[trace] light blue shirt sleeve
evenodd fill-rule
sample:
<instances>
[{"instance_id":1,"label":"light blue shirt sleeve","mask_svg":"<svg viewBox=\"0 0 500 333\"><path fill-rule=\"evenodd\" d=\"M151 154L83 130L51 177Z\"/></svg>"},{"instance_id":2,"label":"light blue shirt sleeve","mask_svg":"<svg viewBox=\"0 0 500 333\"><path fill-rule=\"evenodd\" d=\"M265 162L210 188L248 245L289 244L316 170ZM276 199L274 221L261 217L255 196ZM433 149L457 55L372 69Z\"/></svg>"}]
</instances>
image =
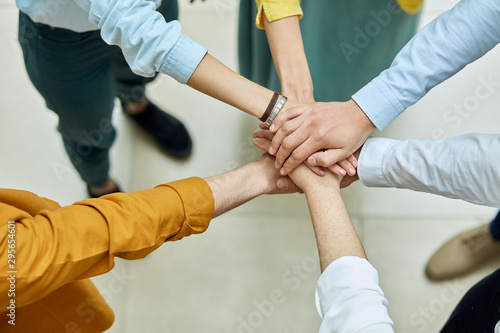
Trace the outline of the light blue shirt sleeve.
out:
<instances>
[{"instance_id":1,"label":"light blue shirt sleeve","mask_svg":"<svg viewBox=\"0 0 500 333\"><path fill-rule=\"evenodd\" d=\"M387 307L388 303L378 283L378 274L376 270L366 259L352 256L344 256L332 262L322 274L317 284L316 293L316 301L318 312L323 320L320 329L319 333L394 333L393 323L388 314Z\"/></svg>"},{"instance_id":2,"label":"light blue shirt sleeve","mask_svg":"<svg viewBox=\"0 0 500 333\"><path fill-rule=\"evenodd\" d=\"M75 0L81 7L89 13L89 21L101 29L101 36L106 43L120 47L128 64L134 73L147 77L153 76L157 71L172 77L181 83L186 83L206 53L207 49L181 33L181 27L179 21L166 22L162 15L156 11L155 2L143 0Z\"/></svg>"},{"instance_id":3,"label":"light blue shirt sleeve","mask_svg":"<svg viewBox=\"0 0 500 333\"><path fill-rule=\"evenodd\" d=\"M438 84L454 75L468 64L478 59L500 42L500 0L462 0L452 9L444 13L418 32L410 42L401 50L390 67L356 93L352 97L379 130L383 130L386 126L407 108L415 103L431 89Z\"/></svg>"},{"instance_id":4,"label":"light blue shirt sleeve","mask_svg":"<svg viewBox=\"0 0 500 333\"><path fill-rule=\"evenodd\" d=\"M467 134L450 139L432 140L415 139L402 141L383 138L369 138L362 148L359 158L358 175L363 184L370 187L395 187L436 194L451 198L464 200L472 203L500 208L500 153L500 135L484 134Z\"/></svg>"}]
</instances>

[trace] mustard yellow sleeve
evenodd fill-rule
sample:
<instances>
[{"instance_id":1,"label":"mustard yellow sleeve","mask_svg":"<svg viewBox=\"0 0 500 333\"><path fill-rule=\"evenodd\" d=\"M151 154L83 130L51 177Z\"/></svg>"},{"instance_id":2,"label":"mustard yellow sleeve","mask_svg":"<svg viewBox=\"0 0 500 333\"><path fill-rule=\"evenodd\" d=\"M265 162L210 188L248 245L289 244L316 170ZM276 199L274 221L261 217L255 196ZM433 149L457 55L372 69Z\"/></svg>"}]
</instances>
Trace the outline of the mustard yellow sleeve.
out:
<instances>
[{"instance_id":1,"label":"mustard yellow sleeve","mask_svg":"<svg viewBox=\"0 0 500 333\"><path fill-rule=\"evenodd\" d=\"M270 22L281 19L287 17L294 16L298 16L300 20L303 15L299 0L256 0L258 11L256 19L256 24L259 29L264 29L264 13Z\"/></svg>"},{"instance_id":2,"label":"mustard yellow sleeve","mask_svg":"<svg viewBox=\"0 0 500 333\"><path fill-rule=\"evenodd\" d=\"M398 0L398 2L401 8L405 11L410 14L414 14L419 11L422 6L424 0Z\"/></svg>"},{"instance_id":3,"label":"mustard yellow sleeve","mask_svg":"<svg viewBox=\"0 0 500 333\"><path fill-rule=\"evenodd\" d=\"M128 194L124 193L111 194L100 198L81 201L72 205L53 210L43 210L33 216L17 208L0 203L0 255L0 308L4 310L8 303L9 275L6 269L8 245L8 221L15 221L16 291L16 306L20 307L37 301L68 282L105 273L114 268L114 258L135 259L142 258L153 251L166 241L174 241L190 235L205 232L213 215L214 207L213 195L207 183L199 178L190 178L158 186L153 189Z\"/></svg>"}]
</instances>

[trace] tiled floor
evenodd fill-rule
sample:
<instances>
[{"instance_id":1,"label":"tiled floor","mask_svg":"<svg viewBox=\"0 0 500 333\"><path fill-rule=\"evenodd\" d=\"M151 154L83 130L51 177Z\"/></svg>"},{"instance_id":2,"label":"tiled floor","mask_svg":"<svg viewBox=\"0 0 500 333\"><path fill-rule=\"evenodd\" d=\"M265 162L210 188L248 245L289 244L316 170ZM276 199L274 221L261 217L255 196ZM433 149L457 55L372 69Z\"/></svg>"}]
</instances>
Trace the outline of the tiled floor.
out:
<instances>
[{"instance_id":1,"label":"tiled floor","mask_svg":"<svg viewBox=\"0 0 500 333\"><path fill-rule=\"evenodd\" d=\"M319 272L315 251L315 243L304 198L299 195L260 198L215 220L206 233L165 245L144 260L129 262L118 260L114 272L94 279L116 312L116 322L109 332L255 332L308 333L317 331L320 322L315 309L313 291ZM466 278L444 283L429 283L423 275L424 263L438 245L455 233L486 221L493 216L496 210L429 195L402 190L364 188L360 183L344 192L346 203L372 262L379 271L381 284L390 302L390 310L397 332L434 332L439 329L465 290L500 264L495 262ZM127 191L145 189L160 183L191 176L208 176L232 169L257 158L259 153L252 147L249 139L256 126L255 120L162 75L149 89L150 98L184 120L194 137L195 150L192 158L184 162L175 161L161 153L146 135L136 128L116 109L114 121L119 131L118 141L113 150L112 174ZM16 37L17 11L12 2L0 1L0 67L0 186L26 189L68 205L86 196L84 186L70 166L55 128L58 120L45 106L27 78ZM460 123L449 123L448 110L472 93L482 77L500 81L499 48L431 92L384 131L383 135L395 138L429 138L441 133L449 137L469 132L498 132L500 91L495 91L475 112L460 118ZM236 70L236 1L210 0L189 5L188 1L180 0L184 32L208 47L212 54ZM421 20L426 23L457 1L428 0ZM269 306L270 294L276 290L283 293L284 303ZM231 126L223 126L218 120L223 116ZM430 316L422 315L428 308ZM454 296L442 298L443 293ZM122 281L119 289L115 281Z\"/></svg>"}]
</instances>

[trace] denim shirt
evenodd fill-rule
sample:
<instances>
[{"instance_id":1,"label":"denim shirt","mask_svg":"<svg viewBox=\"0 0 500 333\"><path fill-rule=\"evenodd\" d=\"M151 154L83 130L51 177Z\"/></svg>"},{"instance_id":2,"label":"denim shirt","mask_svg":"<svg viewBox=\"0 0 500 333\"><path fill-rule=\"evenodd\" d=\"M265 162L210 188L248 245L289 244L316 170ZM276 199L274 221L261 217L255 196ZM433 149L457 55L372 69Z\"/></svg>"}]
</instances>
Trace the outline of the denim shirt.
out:
<instances>
[{"instance_id":1,"label":"denim shirt","mask_svg":"<svg viewBox=\"0 0 500 333\"><path fill-rule=\"evenodd\" d=\"M170 76L182 83L186 83L206 53L207 49L181 33L181 27L178 21L166 22L162 15L156 11L162 0L136 0L16 0L17 7L34 21L56 27L80 32L100 29L103 40L110 45L116 45L121 48L127 62L134 73L147 77L152 77L157 71Z\"/></svg>"},{"instance_id":2,"label":"denim shirt","mask_svg":"<svg viewBox=\"0 0 500 333\"><path fill-rule=\"evenodd\" d=\"M454 75L468 64L478 59L500 42L500 0L462 0L452 9L441 15L421 30L399 53L390 67L356 93L352 97L379 130L384 128L407 108L415 103L431 89L438 84Z\"/></svg>"}]
</instances>

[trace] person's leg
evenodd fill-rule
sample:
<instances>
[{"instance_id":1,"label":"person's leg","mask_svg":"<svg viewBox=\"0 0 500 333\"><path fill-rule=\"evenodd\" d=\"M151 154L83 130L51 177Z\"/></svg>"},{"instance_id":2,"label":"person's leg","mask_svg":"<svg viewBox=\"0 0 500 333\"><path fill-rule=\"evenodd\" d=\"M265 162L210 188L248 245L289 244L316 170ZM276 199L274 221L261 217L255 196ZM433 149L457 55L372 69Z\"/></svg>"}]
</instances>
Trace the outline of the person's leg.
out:
<instances>
[{"instance_id":1,"label":"person's leg","mask_svg":"<svg viewBox=\"0 0 500 333\"><path fill-rule=\"evenodd\" d=\"M31 81L46 101L47 107L59 115L58 129L62 136L66 150L72 163L88 186L97 188L109 185L109 149L115 138L115 131L111 124L111 116L114 105L114 81L110 60L115 56L116 50L109 48L102 40L98 31L83 33L77 33L62 29L54 29L48 26L34 23L27 15L20 13L19 24L19 40L23 51L26 68Z\"/></svg>"},{"instance_id":2,"label":"person's leg","mask_svg":"<svg viewBox=\"0 0 500 333\"><path fill-rule=\"evenodd\" d=\"M192 144L191 139L184 125L177 119L161 110L147 99L146 94L146 84L154 80L156 76L152 78L147 78L134 74L127 63L122 53L120 51L114 59L113 64L114 73L116 80L116 94L122 104L123 109L140 125L147 130L166 152L176 157L185 157L189 155L192 149ZM178 7L177 0L164 0L158 10L164 17L166 21L176 20L178 16Z\"/></svg>"},{"instance_id":3,"label":"person's leg","mask_svg":"<svg viewBox=\"0 0 500 333\"><path fill-rule=\"evenodd\" d=\"M451 279L468 273L476 269L485 262L496 257L500 257L500 212L491 223L471 229L459 234L452 238L436 251L429 261L425 270L427 277L433 280L440 280Z\"/></svg>"},{"instance_id":4,"label":"person's leg","mask_svg":"<svg viewBox=\"0 0 500 333\"><path fill-rule=\"evenodd\" d=\"M456 333L494 332L494 329L500 319L500 269L479 282L468 291L459 303L453 312L441 331L443 333Z\"/></svg>"}]
</instances>

